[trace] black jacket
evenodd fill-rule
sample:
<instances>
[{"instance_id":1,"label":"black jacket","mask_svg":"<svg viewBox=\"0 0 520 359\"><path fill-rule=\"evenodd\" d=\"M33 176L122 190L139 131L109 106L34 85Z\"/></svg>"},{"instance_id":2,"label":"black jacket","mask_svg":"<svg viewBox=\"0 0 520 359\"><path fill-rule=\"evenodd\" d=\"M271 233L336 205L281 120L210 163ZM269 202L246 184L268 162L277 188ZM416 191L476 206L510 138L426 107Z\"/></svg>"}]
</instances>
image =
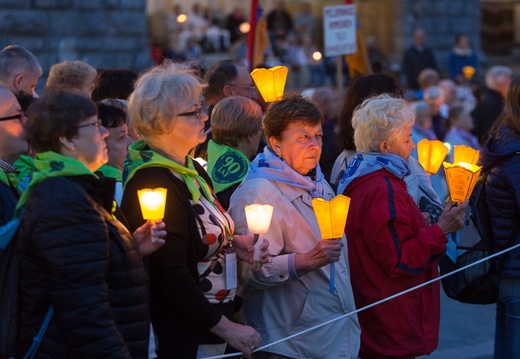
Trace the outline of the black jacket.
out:
<instances>
[{"instance_id":1,"label":"black jacket","mask_svg":"<svg viewBox=\"0 0 520 359\"><path fill-rule=\"evenodd\" d=\"M137 195L137 189L163 187L168 189L164 220L167 233L164 246L150 255L151 313L153 326L159 342L159 358L195 358L199 344L224 343L221 339L210 333L209 329L218 323L223 314L229 317L233 314L232 304L219 306L211 304L206 298L203 292L203 285L200 281L197 264L206 255L208 246L202 240L198 230L198 216L190 202L191 196L185 183L166 168L152 167L138 170L132 178L126 183L121 206L131 228L136 228L143 223ZM194 161L194 165L199 173L211 187L211 181L203 168Z\"/></svg>"},{"instance_id":2,"label":"black jacket","mask_svg":"<svg viewBox=\"0 0 520 359\"><path fill-rule=\"evenodd\" d=\"M0 181L0 226L6 223L12 219L15 207L18 199L18 195L14 187L7 185Z\"/></svg>"},{"instance_id":3,"label":"black jacket","mask_svg":"<svg viewBox=\"0 0 520 359\"><path fill-rule=\"evenodd\" d=\"M148 350L149 318L147 276L134 238L123 225L109 214L113 202L114 182L104 178L98 179L92 176L49 178L37 185L28 201L24 211L17 239L21 241L20 286L21 312L20 322L21 352L26 352L50 305L54 306L54 315L38 351L39 358L146 358Z\"/></svg>"},{"instance_id":4,"label":"black jacket","mask_svg":"<svg viewBox=\"0 0 520 359\"><path fill-rule=\"evenodd\" d=\"M490 170L486 183L486 191L485 196L493 232L493 239L494 251L497 252L520 242L520 133L504 126L500 130L501 140L496 140L493 135L488 141L483 151L481 163L484 171ZM495 260L495 264L500 270L501 278L520 278L520 250L516 249L503 255L500 261Z\"/></svg>"},{"instance_id":5,"label":"black jacket","mask_svg":"<svg viewBox=\"0 0 520 359\"><path fill-rule=\"evenodd\" d=\"M407 80L407 86L409 89L418 90L420 87L418 83L418 76L422 70L428 68L437 69L435 58L433 52L429 48L425 48L420 51L415 47L413 46L406 50L403 57L402 68Z\"/></svg>"},{"instance_id":6,"label":"black jacket","mask_svg":"<svg viewBox=\"0 0 520 359\"><path fill-rule=\"evenodd\" d=\"M486 87L484 94L484 99L478 103L471 113L471 115L474 121L474 129L472 130L473 134L477 137L482 146L485 144L488 137L488 132L502 112L504 107L504 97L499 93Z\"/></svg>"}]
</instances>

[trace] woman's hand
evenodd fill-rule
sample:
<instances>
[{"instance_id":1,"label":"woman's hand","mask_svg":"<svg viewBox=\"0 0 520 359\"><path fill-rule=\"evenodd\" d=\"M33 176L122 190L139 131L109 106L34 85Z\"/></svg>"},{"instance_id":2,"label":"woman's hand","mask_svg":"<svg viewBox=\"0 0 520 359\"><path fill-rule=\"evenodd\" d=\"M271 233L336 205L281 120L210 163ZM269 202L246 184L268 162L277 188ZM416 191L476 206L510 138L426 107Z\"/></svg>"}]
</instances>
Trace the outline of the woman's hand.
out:
<instances>
[{"instance_id":1,"label":"woman's hand","mask_svg":"<svg viewBox=\"0 0 520 359\"><path fill-rule=\"evenodd\" d=\"M138 228L134 231L133 235L137 242L139 251L142 256L145 256L152 253L159 248L165 243L164 237L166 236L165 223L161 220L147 220L147 222Z\"/></svg>"},{"instance_id":2,"label":"woman's hand","mask_svg":"<svg viewBox=\"0 0 520 359\"><path fill-rule=\"evenodd\" d=\"M331 263L339 261L342 251L343 244L341 239L334 239L332 240L320 240L313 249L305 253L298 253L295 257L295 264L298 275L303 275L311 271Z\"/></svg>"},{"instance_id":3,"label":"woman's hand","mask_svg":"<svg viewBox=\"0 0 520 359\"><path fill-rule=\"evenodd\" d=\"M466 208L470 202L467 200L455 206L450 199L446 204L439 218L437 223L441 229L446 235L457 231L463 226L466 216Z\"/></svg>"},{"instance_id":4,"label":"woman's hand","mask_svg":"<svg viewBox=\"0 0 520 359\"><path fill-rule=\"evenodd\" d=\"M233 247L235 248L238 258L243 261L253 264L254 244L254 237L249 235L233 235ZM260 257L262 264L268 263L270 258L268 249L269 243L267 239L262 239L262 243L260 247L261 250Z\"/></svg>"},{"instance_id":5,"label":"woman's hand","mask_svg":"<svg viewBox=\"0 0 520 359\"><path fill-rule=\"evenodd\" d=\"M230 345L243 353L244 357L250 357L252 352L260 346L261 340L260 334L253 328L249 326L239 324L231 321L224 316L222 316L221 320L212 328L209 330L213 333L219 336Z\"/></svg>"}]
</instances>

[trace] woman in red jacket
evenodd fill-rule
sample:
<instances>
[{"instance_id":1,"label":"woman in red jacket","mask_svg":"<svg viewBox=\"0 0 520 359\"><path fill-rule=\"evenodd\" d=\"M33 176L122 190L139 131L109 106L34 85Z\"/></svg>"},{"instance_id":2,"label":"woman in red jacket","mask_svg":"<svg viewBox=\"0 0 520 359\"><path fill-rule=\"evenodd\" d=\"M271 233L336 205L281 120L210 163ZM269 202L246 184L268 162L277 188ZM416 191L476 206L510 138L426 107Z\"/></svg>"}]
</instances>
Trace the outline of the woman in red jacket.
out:
<instances>
[{"instance_id":1,"label":"woman in red jacket","mask_svg":"<svg viewBox=\"0 0 520 359\"><path fill-rule=\"evenodd\" d=\"M438 276L437 261L446 251L447 234L458 230L464 222L466 202L455 208L450 201L445 207L436 224L429 226L407 190L404 179L410 172L407 160L415 146L411 138L414 116L405 100L393 98L387 95L367 99L354 114L352 124L355 130L354 138L358 154L351 163L343 179L346 183L344 194L351 198L346 230L352 285L357 308L361 308L432 279ZM358 313L361 329L361 347L359 355L362 359L389 358L409 358L430 353L437 347L440 315L439 284L436 282Z\"/></svg>"}]
</instances>

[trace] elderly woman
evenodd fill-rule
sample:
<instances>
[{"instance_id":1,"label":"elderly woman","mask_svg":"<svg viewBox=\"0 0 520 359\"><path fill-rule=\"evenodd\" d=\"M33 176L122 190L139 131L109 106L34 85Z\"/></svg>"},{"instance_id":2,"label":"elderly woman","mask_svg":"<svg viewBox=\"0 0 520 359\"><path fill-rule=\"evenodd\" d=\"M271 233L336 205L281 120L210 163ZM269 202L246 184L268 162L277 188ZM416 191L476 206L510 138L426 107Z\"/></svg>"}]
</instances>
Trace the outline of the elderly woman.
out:
<instances>
[{"instance_id":1,"label":"elderly woman","mask_svg":"<svg viewBox=\"0 0 520 359\"><path fill-rule=\"evenodd\" d=\"M43 97L31 105L28 112L28 121L25 128L28 141L38 153L34 161L35 170L28 188L21 198L17 209L24 208L16 240L20 242L20 342L18 354L25 353L39 330L48 310L52 306L54 313L39 349L38 356L52 358L146 358L148 353L149 320L148 315L148 283L142 257L162 244L151 242L151 229L156 237L163 237L166 233L159 229L165 224L145 225L132 234L112 214L113 206L114 180L96 176L94 172L108 160L105 140L108 133L98 118L96 105L90 100L76 93L47 91Z\"/></svg>"},{"instance_id":2,"label":"elderly woman","mask_svg":"<svg viewBox=\"0 0 520 359\"><path fill-rule=\"evenodd\" d=\"M232 96L220 100L214 107L211 120L213 137L209 142L207 156L208 160L207 167L208 173L213 181L215 193L224 208L228 209L231 196L248 173L250 161L256 156L262 134L262 123L263 115L261 107L254 101L244 97Z\"/></svg>"},{"instance_id":3,"label":"elderly woman","mask_svg":"<svg viewBox=\"0 0 520 359\"><path fill-rule=\"evenodd\" d=\"M243 207L252 203L273 205L274 210L269 230L264 236L269 240L271 259L260 271L254 272L242 268L242 281L244 285L244 310L246 321L260 332L264 343L270 343L355 310L351 288L345 237L332 240L321 240L320 230L311 202L313 198L332 199L334 192L325 180L318 164L321 155L323 115L313 103L297 95L290 95L271 105L264 117L264 130L269 145L252 162L249 174L232 196L229 210L236 224L237 233L249 233ZM345 319L269 347L254 356L259 358L312 357L357 358L359 346L359 327L356 315L351 315ZM334 292L329 294L330 263L335 263L336 276Z\"/></svg>"},{"instance_id":4,"label":"elderly woman","mask_svg":"<svg viewBox=\"0 0 520 359\"><path fill-rule=\"evenodd\" d=\"M97 75L96 69L87 63L79 60L71 61L67 60L53 65L50 69L45 88L58 87L81 91L86 97L90 98L95 85L95 82Z\"/></svg>"},{"instance_id":5,"label":"elderly woman","mask_svg":"<svg viewBox=\"0 0 520 359\"><path fill-rule=\"evenodd\" d=\"M407 161L412 150L415 146L411 138L414 115L405 100L393 98L386 95L366 99L354 114L352 122L354 129L354 140L359 153L351 163L345 176L346 188L343 194L352 198L345 231L347 238L352 284L356 305L361 308L432 279L438 277L438 260L446 251L447 235L461 228L464 220L467 201L455 208L449 200L435 225L429 226L407 190L403 179L410 171ZM361 326L361 346L360 355L363 359L380 358L410 358L431 353L437 347L440 320L439 286L437 282L358 313Z\"/></svg>"},{"instance_id":6,"label":"elderly woman","mask_svg":"<svg viewBox=\"0 0 520 359\"><path fill-rule=\"evenodd\" d=\"M222 208L213 193L210 180L205 171L187 154L191 149L205 140L204 123L208 119L202 94L203 84L190 69L181 64L169 63L148 72L137 81L135 90L129 99L129 114L136 129L143 139L133 143L129 148L129 159L126 169L126 182L121 206L133 229L143 223L137 196L137 189L164 187L168 190L164 218L167 233L165 246L150 256L151 306L152 323L158 339L159 358L181 358L202 357L223 354L227 343L249 356L252 350L260 344L260 336L253 328L235 323L228 319L233 316L236 281L236 258L229 250L232 244L240 260L252 261L253 240L252 236L232 236L234 225L232 219ZM267 262L267 243L264 243L264 258Z\"/></svg>"}]
</instances>

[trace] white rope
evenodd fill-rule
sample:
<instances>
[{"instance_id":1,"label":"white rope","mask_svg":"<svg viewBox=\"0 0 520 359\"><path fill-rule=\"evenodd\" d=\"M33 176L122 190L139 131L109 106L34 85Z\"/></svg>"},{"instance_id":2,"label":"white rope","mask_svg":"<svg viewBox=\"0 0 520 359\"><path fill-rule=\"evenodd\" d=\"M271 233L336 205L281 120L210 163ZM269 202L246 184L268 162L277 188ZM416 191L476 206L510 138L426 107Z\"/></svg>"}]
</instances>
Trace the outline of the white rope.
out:
<instances>
[{"instance_id":1,"label":"white rope","mask_svg":"<svg viewBox=\"0 0 520 359\"><path fill-rule=\"evenodd\" d=\"M260 347L255 350L254 352L263 350L267 348L296 337L329 324L348 317L352 315L368 309L398 297L435 282L471 267L520 247L520 243L519 243L500 252L490 255L475 262L433 279L383 299L356 310L345 314L315 326L309 328L297 333ZM228 354L220 356L215 356L203 358L201 359L211 359L228 358L242 355L241 351L236 353Z\"/></svg>"}]
</instances>

